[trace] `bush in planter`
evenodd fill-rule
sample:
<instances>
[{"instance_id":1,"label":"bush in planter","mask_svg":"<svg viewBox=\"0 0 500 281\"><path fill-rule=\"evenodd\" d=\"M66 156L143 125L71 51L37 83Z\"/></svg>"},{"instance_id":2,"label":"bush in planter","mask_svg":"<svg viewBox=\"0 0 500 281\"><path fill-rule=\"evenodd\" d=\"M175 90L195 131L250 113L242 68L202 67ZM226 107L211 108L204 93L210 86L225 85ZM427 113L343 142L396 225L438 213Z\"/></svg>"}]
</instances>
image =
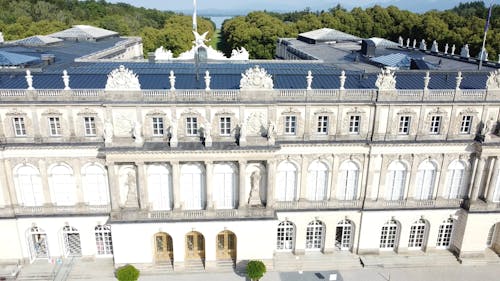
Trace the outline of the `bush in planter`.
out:
<instances>
[{"instance_id":1,"label":"bush in planter","mask_svg":"<svg viewBox=\"0 0 500 281\"><path fill-rule=\"evenodd\" d=\"M263 277L264 273L266 273L266 268L263 262L258 260L251 260L247 265L246 269L247 275L251 280L256 281Z\"/></svg>"},{"instance_id":2,"label":"bush in planter","mask_svg":"<svg viewBox=\"0 0 500 281\"><path fill-rule=\"evenodd\" d=\"M117 269L116 272L116 276L119 281L137 281L140 273L138 269L137 269L133 266L128 264Z\"/></svg>"}]
</instances>

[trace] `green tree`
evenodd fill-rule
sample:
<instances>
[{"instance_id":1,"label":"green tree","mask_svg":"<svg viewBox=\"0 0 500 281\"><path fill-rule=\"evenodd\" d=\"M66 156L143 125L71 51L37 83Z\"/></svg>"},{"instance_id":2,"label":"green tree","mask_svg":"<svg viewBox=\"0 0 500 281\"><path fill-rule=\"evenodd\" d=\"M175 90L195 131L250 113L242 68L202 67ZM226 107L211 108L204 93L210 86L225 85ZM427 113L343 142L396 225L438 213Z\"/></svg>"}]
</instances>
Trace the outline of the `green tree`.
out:
<instances>
[{"instance_id":1,"label":"green tree","mask_svg":"<svg viewBox=\"0 0 500 281\"><path fill-rule=\"evenodd\" d=\"M246 268L247 276L253 281L258 281L266 272L266 268L265 264L261 261L257 260L252 260L250 261L249 261Z\"/></svg>"}]
</instances>

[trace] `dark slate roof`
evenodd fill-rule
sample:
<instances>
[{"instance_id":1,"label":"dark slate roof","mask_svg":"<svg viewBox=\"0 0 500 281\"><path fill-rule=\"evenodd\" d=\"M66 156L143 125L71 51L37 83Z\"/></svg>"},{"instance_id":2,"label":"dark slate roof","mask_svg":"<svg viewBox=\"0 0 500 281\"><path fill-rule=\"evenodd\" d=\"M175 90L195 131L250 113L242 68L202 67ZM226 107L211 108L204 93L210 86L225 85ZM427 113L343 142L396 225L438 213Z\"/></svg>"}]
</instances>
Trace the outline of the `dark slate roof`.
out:
<instances>
[{"instance_id":1,"label":"dark slate roof","mask_svg":"<svg viewBox=\"0 0 500 281\"><path fill-rule=\"evenodd\" d=\"M206 69L210 72L212 89L238 89L242 73L249 68L258 65L272 75L275 89L305 89L307 72L311 69L313 77L312 88L317 89L336 89L340 87L339 78L341 71L333 67L319 63L288 63L253 61L242 63L211 63L200 65L198 79L196 79L196 66L192 63L145 63L123 63L126 67L138 75L142 89L170 89L169 76L171 69L176 74L176 89L205 89L204 77ZM75 89L101 89L105 88L108 73L119 67L120 63L78 63L67 69L70 77L70 88ZM33 86L37 89L60 89L64 87L62 80L62 71L53 68L41 73L32 72L33 78ZM345 88L350 89L376 88L375 84L377 73L366 73L347 70ZM406 71L404 72L396 72L397 89L423 89L425 72L417 71ZM431 72L429 89L455 89L457 72ZM488 72L462 72L463 80L461 84L461 89L485 89ZM24 72L0 75L0 89L22 89L27 88Z\"/></svg>"},{"instance_id":2,"label":"dark slate roof","mask_svg":"<svg viewBox=\"0 0 500 281\"><path fill-rule=\"evenodd\" d=\"M40 60L40 58L35 56L31 56L14 53L4 51L0 51L0 65L3 66L15 66L24 65L30 63L35 62Z\"/></svg>"}]
</instances>

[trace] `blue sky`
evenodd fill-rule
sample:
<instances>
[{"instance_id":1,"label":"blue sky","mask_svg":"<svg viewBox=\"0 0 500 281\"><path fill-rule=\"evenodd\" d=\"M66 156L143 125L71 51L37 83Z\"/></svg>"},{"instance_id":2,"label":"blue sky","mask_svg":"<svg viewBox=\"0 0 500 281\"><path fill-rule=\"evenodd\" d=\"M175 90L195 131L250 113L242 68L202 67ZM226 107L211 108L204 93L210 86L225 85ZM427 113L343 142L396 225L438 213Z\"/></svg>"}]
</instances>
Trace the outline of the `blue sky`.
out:
<instances>
[{"instance_id":1,"label":"blue sky","mask_svg":"<svg viewBox=\"0 0 500 281\"><path fill-rule=\"evenodd\" d=\"M451 8L461 2L467 2L467 0L372 0L351 0L347 1L335 0L239 0L197 0L200 11L219 11L224 12L240 10L244 11L255 10L276 10L280 11L301 10L308 7L314 10L328 9L338 4L340 4L346 8L350 9L356 6L369 7L378 4L383 6L394 5L404 9L420 12L432 9L439 9L439 10ZM184 11L192 10L192 0L106 0L113 3L123 2L138 6L163 10Z\"/></svg>"}]
</instances>

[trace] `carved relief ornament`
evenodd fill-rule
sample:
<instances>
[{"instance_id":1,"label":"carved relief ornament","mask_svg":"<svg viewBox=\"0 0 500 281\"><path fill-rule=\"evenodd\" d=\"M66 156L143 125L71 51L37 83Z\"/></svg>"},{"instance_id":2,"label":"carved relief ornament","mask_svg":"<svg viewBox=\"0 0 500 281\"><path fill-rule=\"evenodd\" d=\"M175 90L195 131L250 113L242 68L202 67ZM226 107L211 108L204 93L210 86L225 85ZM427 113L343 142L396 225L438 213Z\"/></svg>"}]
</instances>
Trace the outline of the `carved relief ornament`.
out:
<instances>
[{"instance_id":1,"label":"carved relief ornament","mask_svg":"<svg viewBox=\"0 0 500 281\"><path fill-rule=\"evenodd\" d=\"M489 90L500 90L500 71L498 68L497 70L490 72L490 74L488 77L486 84L486 89Z\"/></svg>"},{"instance_id":2,"label":"carved relief ornament","mask_svg":"<svg viewBox=\"0 0 500 281\"><path fill-rule=\"evenodd\" d=\"M106 82L105 90L117 90L132 91L141 89L139 81L138 76L121 64L118 69L114 69L111 73L108 74L107 84Z\"/></svg>"},{"instance_id":3,"label":"carved relief ornament","mask_svg":"<svg viewBox=\"0 0 500 281\"><path fill-rule=\"evenodd\" d=\"M380 74L378 74L377 79L375 83L375 86L380 90L396 90L396 77L393 72L389 69L385 68L387 69L382 69Z\"/></svg>"},{"instance_id":4,"label":"carved relief ornament","mask_svg":"<svg viewBox=\"0 0 500 281\"><path fill-rule=\"evenodd\" d=\"M240 81L240 90L260 90L273 89L274 87L272 76L268 74L266 70L257 65L252 68L246 70L245 73L242 73L242 77Z\"/></svg>"}]
</instances>

